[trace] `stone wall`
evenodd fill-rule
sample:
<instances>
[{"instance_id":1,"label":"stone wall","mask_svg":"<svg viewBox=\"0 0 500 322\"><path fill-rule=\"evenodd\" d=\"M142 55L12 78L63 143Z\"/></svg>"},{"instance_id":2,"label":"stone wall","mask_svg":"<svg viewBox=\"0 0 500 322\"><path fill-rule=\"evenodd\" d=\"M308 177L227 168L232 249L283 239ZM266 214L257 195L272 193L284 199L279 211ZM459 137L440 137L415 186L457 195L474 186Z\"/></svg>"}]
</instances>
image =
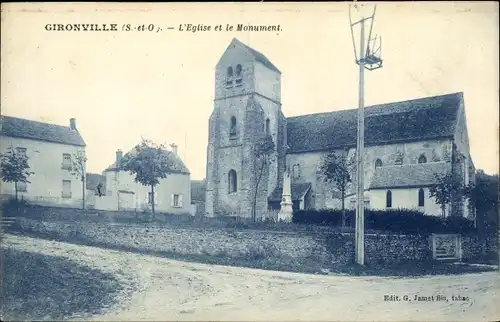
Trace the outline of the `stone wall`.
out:
<instances>
[{"instance_id":1,"label":"stone wall","mask_svg":"<svg viewBox=\"0 0 500 322\"><path fill-rule=\"evenodd\" d=\"M219 255L235 257L248 256L257 249L264 250L264 257L284 256L305 262L312 260L327 265L348 263L354 259L354 234L343 234L332 232L286 232L255 230L238 230L233 229L155 226L148 224L93 223L80 221L66 222L47 221L23 218L17 218L11 229L28 234L32 233L59 240L71 242L80 242L89 245L154 252L173 253L181 255ZM432 242L430 236L404 235L367 234L365 241L365 263L373 265L403 261L426 261L432 259ZM486 252L484 244L479 238L464 236L462 242L463 259L475 258Z\"/></svg>"},{"instance_id":2,"label":"stone wall","mask_svg":"<svg viewBox=\"0 0 500 322\"><path fill-rule=\"evenodd\" d=\"M91 245L104 245L112 247L148 251L174 253L188 255L214 255L223 253L235 257L243 255L253 249L263 246L274 250L282 255L304 260L312 255L327 261L331 257L325 246L314 237L303 233L284 233L261 231L237 231L220 229L155 227L150 225L136 225L108 224L81 222L65 222L45 221L22 218L17 218L15 224L10 228L27 234L34 233L65 241L82 242Z\"/></svg>"}]
</instances>

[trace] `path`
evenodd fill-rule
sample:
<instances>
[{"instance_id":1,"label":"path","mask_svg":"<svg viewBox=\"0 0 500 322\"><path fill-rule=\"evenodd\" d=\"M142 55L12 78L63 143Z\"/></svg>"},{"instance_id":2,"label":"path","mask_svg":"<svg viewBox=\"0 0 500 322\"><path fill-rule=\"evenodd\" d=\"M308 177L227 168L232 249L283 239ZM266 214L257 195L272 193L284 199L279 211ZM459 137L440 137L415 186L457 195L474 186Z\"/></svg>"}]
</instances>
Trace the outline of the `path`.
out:
<instances>
[{"instance_id":1,"label":"path","mask_svg":"<svg viewBox=\"0 0 500 322\"><path fill-rule=\"evenodd\" d=\"M204 320L249 321L296 320L317 321L321 320L366 321L423 321L427 320L442 321L464 321L497 320L500 316L498 305L500 301L499 277L498 272L452 276L439 276L403 279L374 277L327 276L267 271L235 267L226 267L182 262L149 256L18 236L8 235L4 247L13 247L20 250L40 252L49 255L63 256L92 267L115 274L126 287L119 296L119 305L106 309L103 315L89 317L94 320L148 320ZM396 302L384 301L384 295L407 295L412 299L416 293L421 296L446 295L449 301L437 302L402 301ZM452 295L469 296L469 301L458 302L450 300ZM88 321L89 316L80 318Z\"/></svg>"}]
</instances>

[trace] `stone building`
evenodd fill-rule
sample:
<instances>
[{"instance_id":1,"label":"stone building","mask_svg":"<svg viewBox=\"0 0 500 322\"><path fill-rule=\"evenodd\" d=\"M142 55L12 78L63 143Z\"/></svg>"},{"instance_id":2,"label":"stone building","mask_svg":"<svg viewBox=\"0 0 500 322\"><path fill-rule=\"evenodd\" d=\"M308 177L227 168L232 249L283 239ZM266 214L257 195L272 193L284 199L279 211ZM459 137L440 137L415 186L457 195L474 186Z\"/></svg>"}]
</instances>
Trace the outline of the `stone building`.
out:
<instances>
[{"instance_id":1,"label":"stone building","mask_svg":"<svg viewBox=\"0 0 500 322\"><path fill-rule=\"evenodd\" d=\"M285 117L282 110L281 97L281 71L262 54L234 38L216 65L214 108L209 121L209 140L207 150L206 214L210 216L225 215L250 216L256 193L256 213L261 217L270 208L278 208L282 197L283 172L289 171L291 178L291 195L294 209L305 209L340 208L341 202L339 193L331 183L327 183L319 169L324 156L331 151L347 152L349 158L355 156L357 128L357 109L345 110L292 117ZM365 157L364 161L365 203L367 207L379 209L396 208L412 208L438 215L440 211L434 200L429 197L429 187L434 183L434 173L457 172L465 185L474 180L475 169L470 155L463 96L463 92L443 95L370 106L365 108ZM253 150L257 142L266 134L272 136L275 146L271 163L265 168L259 181L260 172L255 169L256 159ZM353 208L356 198L355 187L352 183L348 188L346 205ZM471 212L465 201L455 206L453 213L469 216Z\"/></svg>"},{"instance_id":2,"label":"stone building","mask_svg":"<svg viewBox=\"0 0 500 322\"><path fill-rule=\"evenodd\" d=\"M0 153L5 153L11 146L17 153L24 154L28 159L29 171L34 173L28 177L28 182L0 182L0 198L5 199L13 197L17 194L19 199L23 199L33 204L49 206L69 207L78 208L83 206L84 193L85 189L79 176L72 170L75 165L75 157L85 153L86 144L76 126L76 120L72 117L67 126L52 124L3 115L0 122ZM84 163L81 172L86 175Z\"/></svg>"},{"instance_id":3,"label":"stone building","mask_svg":"<svg viewBox=\"0 0 500 322\"><path fill-rule=\"evenodd\" d=\"M135 176L125 171L120 168L121 161L124 156L122 150L117 150L115 160L112 164L103 171L102 175L91 174L86 180L89 185L88 194L88 202L89 208L114 211L120 210L129 211L147 211L151 210L153 200L155 205L155 211L159 213L178 214L191 214L191 187L190 172L187 168L177 152L177 146L172 144L173 151L163 150L162 151L170 162L171 167L169 173L166 178L160 180L159 184L155 186L154 197L152 199L151 187L135 182ZM135 155L138 152L135 148L125 154ZM100 192L97 188L100 182Z\"/></svg>"}]
</instances>

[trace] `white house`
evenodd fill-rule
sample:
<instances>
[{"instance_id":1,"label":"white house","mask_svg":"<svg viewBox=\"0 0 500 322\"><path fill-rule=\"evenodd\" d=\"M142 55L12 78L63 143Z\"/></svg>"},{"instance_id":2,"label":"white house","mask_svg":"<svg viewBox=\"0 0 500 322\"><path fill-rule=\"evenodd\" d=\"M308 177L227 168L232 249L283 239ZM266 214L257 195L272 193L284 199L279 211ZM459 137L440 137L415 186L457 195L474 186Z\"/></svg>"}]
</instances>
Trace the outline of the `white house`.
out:
<instances>
[{"instance_id":1,"label":"white house","mask_svg":"<svg viewBox=\"0 0 500 322\"><path fill-rule=\"evenodd\" d=\"M119 167L123 154L121 150L116 151L116 161L105 170L100 178L95 177L87 178L88 182L101 182L101 187L106 190L101 192L101 196L96 196L97 191L94 187L90 192L89 200L95 200L92 205L95 209L117 211L117 210L134 211L142 211L151 209L151 187L142 185L134 181L134 175L119 169ZM155 206L155 212L161 213L178 214L191 214L191 188L190 173L177 153L175 144L172 151L163 150L172 163L172 172L155 187L155 194L154 198ZM137 150L133 149L128 154L135 154Z\"/></svg>"},{"instance_id":2,"label":"white house","mask_svg":"<svg viewBox=\"0 0 500 322\"><path fill-rule=\"evenodd\" d=\"M14 148L19 153L24 153L28 158L28 163L33 173L29 178L30 183L17 182L18 197L28 201L34 204L71 207L82 207L84 187L80 178L71 172L73 157L80 153L85 153L85 143L76 126L76 120L72 118L68 127L2 115L0 125L0 148L3 154L10 147ZM0 195L3 200L15 196L15 183L1 182L0 189Z\"/></svg>"}]
</instances>

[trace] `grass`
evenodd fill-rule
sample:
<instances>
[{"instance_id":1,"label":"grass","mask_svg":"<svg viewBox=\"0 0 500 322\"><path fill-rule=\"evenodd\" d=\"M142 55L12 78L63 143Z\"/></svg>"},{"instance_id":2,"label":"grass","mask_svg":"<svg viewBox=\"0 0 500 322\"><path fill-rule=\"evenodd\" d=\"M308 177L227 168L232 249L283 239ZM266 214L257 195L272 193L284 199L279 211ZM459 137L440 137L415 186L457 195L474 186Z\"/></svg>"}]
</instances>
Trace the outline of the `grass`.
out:
<instances>
[{"instance_id":1,"label":"grass","mask_svg":"<svg viewBox=\"0 0 500 322\"><path fill-rule=\"evenodd\" d=\"M48 256L36 253L26 252L5 248L3 256L2 310L3 320L48 320L55 321L69 318L73 314L81 315L98 313L103 306L113 304L114 296L120 289L119 282L111 275L80 265L61 257Z\"/></svg>"}]
</instances>

